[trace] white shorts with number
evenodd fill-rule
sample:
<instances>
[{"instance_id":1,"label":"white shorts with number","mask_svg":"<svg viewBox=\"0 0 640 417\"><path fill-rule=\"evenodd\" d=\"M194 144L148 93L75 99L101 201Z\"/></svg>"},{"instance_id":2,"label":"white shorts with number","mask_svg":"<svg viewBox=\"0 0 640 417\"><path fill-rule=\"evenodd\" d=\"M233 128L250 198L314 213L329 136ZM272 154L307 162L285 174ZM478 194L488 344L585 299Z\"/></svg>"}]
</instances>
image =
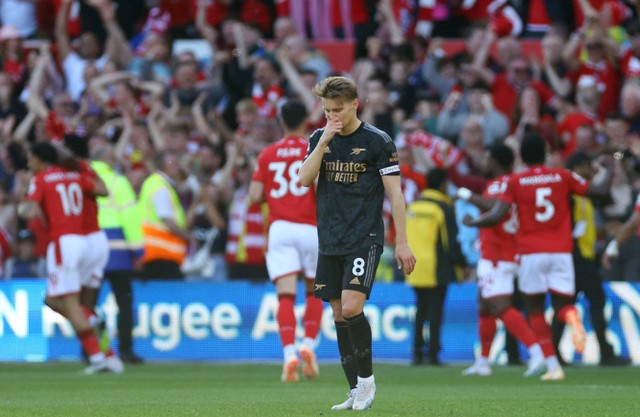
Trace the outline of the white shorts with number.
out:
<instances>
[{"instance_id":1,"label":"white shorts with number","mask_svg":"<svg viewBox=\"0 0 640 417\"><path fill-rule=\"evenodd\" d=\"M526 294L536 294L545 293L550 290L562 294L570 296L574 295L575 291L575 275L572 255L569 253L538 253L532 254L521 255L518 276L518 282L520 291Z\"/></svg>"},{"instance_id":2,"label":"white shorts with number","mask_svg":"<svg viewBox=\"0 0 640 417\"><path fill-rule=\"evenodd\" d=\"M88 248L86 236L82 235L69 234L62 236L58 239L50 242L47 249L47 254L46 258L48 278L47 283L47 295L53 297L76 293L80 292L81 286L81 276L80 271L82 263Z\"/></svg>"},{"instance_id":3,"label":"white shorts with number","mask_svg":"<svg viewBox=\"0 0 640 417\"><path fill-rule=\"evenodd\" d=\"M103 230L91 233L86 236L88 249L86 256L81 265L81 286L89 288L100 288L104 273L104 269L107 265L109 254L109 244L107 236Z\"/></svg>"},{"instance_id":4,"label":"white shorts with number","mask_svg":"<svg viewBox=\"0 0 640 417\"><path fill-rule=\"evenodd\" d=\"M499 261L495 264L492 260L480 259L477 266L478 285L479 285L481 297L487 299L494 297L506 295L512 295L514 291L514 280L517 272L518 266L516 262Z\"/></svg>"},{"instance_id":5,"label":"white shorts with number","mask_svg":"<svg viewBox=\"0 0 640 417\"><path fill-rule=\"evenodd\" d=\"M279 220L272 223L269 230L268 245L268 249L266 255L266 263L270 279L274 281L279 278L288 275L302 272L306 278L315 278L318 256L318 246L317 227L310 225Z\"/></svg>"}]
</instances>

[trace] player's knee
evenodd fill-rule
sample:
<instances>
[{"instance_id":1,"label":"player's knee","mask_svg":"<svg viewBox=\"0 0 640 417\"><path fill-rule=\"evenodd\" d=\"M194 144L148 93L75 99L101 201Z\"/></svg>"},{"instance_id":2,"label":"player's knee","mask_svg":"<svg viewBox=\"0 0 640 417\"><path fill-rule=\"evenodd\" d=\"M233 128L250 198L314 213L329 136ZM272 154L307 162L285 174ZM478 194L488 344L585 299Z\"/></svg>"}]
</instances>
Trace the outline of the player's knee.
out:
<instances>
[{"instance_id":1,"label":"player's knee","mask_svg":"<svg viewBox=\"0 0 640 417\"><path fill-rule=\"evenodd\" d=\"M356 316L360 314L362 312L362 308L360 306L353 304L344 304L342 307L342 316L347 318L351 318Z\"/></svg>"}]
</instances>

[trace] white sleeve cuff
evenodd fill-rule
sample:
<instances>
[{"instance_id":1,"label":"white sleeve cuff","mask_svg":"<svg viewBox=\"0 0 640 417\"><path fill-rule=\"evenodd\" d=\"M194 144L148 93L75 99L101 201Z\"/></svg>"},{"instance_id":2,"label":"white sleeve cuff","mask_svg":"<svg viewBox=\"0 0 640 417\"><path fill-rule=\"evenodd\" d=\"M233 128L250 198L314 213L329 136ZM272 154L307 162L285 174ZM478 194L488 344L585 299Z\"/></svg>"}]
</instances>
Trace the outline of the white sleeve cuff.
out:
<instances>
[{"instance_id":1,"label":"white sleeve cuff","mask_svg":"<svg viewBox=\"0 0 640 417\"><path fill-rule=\"evenodd\" d=\"M467 189L468 188L461 187L460 189L459 187L456 193L458 198L468 202L472 195L473 194L471 190Z\"/></svg>"}]
</instances>

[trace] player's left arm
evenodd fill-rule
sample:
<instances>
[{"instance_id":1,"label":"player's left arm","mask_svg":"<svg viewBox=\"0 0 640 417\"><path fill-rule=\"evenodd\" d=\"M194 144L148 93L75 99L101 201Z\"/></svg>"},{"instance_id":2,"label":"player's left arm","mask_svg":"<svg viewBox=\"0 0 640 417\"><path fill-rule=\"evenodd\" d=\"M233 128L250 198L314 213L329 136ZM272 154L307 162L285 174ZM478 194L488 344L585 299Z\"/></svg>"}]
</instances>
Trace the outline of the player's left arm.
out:
<instances>
[{"instance_id":1,"label":"player's left arm","mask_svg":"<svg viewBox=\"0 0 640 417\"><path fill-rule=\"evenodd\" d=\"M93 179L93 195L99 197L106 197L110 194L104 182L100 177L96 175Z\"/></svg>"},{"instance_id":2,"label":"player's left arm","mask_svg":"<svg viewBox=\"0 0 640 417\"><path fill-rule=\"evenodd\" d=\"M416 259L408 243L406 227L406 209L405 202L401 187L400 175L383 175L382 179L385 191L390 200L391 206L391 211L394 223L396 234L396 243L395 256L398 268L403 270L405 274L409 275L413 270L416 263Z\"/></svg>"},{"instance_id":3,"label":"player's left arm","mask_svg":"<svg viewBox=\"0 0 640 417\"><path fill-rule=\"evenodd\" d=\"M76 171L80 171L81 167L80 163L78 159L68 148L61 144L54 143L54 146L56 149L58 157L57 160L57 165L69 170Z\"/></svg>"}]
</instances>

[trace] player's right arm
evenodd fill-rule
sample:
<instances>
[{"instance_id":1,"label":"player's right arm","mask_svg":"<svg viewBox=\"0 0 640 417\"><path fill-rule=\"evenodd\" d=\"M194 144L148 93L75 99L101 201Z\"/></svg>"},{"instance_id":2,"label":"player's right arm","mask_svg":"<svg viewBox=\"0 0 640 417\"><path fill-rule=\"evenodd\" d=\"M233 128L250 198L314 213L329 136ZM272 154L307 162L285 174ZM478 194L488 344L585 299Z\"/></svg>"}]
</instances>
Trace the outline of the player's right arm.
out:
<instances>
[{"instance_id":1,"label":"player's right arm","mask_svg":"<svg viewBox=\"0 0 640 417\"><path fill-rule=\"evenodd\" d=\"M29 220L41 215L40 204L44 198L42 186L38 183L37 177L32 177L30 181L25 201L18 204L17 211L18 216L24 219Z\"/></svg>"},{"instance_id":2,"label":"player's right arm","mask_svg":"<svg viewBox=\"0 0 640 417\"><path fill-rule=\"evenodd\" d=\"M603 266L608 269L611 268L611 259L619 256L619 246L632 236L640 225L640 211L634 211L631 217L619 228L614 237L609 243L606 248L602 258Z\"/></svg>"},{"instance_id":3,"label":"player's right arm","mask_svg":"<svg viewBox=\"0 0 640 417\"><path fill-rule=\"evenodd\" d=\"M467 215L463 219L463 224L473 227L490 227L498 224L506 216L510 209L511 205L501 200L496 200L494 204L490 210L484 214L479 217L474 219Z\"/></svg>"},{"instance_id":4,"label":"player's right arm","mask_svg":"<svg viewBox=\"0 0 640 417\"><path fill-rule=\"evenodd\" d=\"M312 185L319 173L324 154L329 144L336 134L342 130L342 122L337 118L327 119L327 123L316 145L309 154L308 154L299 170L299 178L302 185L308 187ZM312 146L313 141L310 141L310 146Z\"/></svg>"},{"instance_id":5,"label":"player's right arm","mask_svg":"<svg viewBox=\"0 0 640 417\"><path fill-rule=\"evenodd\" d=\"M258 181L253 180L250 182L248 194L247 204L250 205L257 203L262 203L265 201L264 194L264 190L265 188L263 183Z\"/></svg>"},{"instance_id":6,"label":"player's right arm","mask_svg":"<svg viewBox=\"0 0 640 417\"><path fill-rule=\"evenodd\" d=\"M40 212L38 204L33 201L24 201L18 204L17 211L18 216L26 220L30 220L39 216Z\"/></svg>"},{"instance_id":7,"label":"player's right arm","mask_svg":"<svg viewBox=\"0 0 640 417\"><path fill-rule=\"evenodd\" d=\"M490 199L483 196L479 194L473 192L467 188L463 187L457 189L456 196L465 201L467 201L479 208L483 212L489 211L494 205L496 201L494 198Z\"/></svg>"},{"instance_id":8,"label":"player's right arm","mask_svg":"<svg viewBox=\"0 0 640 417\"><path fill-rule=\"evenodd\" d=\"M266 172L264 168L265 167L266 149L258 157L255 171L253 172L251 181L249 186L248 195L246 202L248 206L257 203L262 203L266 201L265 196L265 186L263 176Z\"/></svg>"}]
</instances>

